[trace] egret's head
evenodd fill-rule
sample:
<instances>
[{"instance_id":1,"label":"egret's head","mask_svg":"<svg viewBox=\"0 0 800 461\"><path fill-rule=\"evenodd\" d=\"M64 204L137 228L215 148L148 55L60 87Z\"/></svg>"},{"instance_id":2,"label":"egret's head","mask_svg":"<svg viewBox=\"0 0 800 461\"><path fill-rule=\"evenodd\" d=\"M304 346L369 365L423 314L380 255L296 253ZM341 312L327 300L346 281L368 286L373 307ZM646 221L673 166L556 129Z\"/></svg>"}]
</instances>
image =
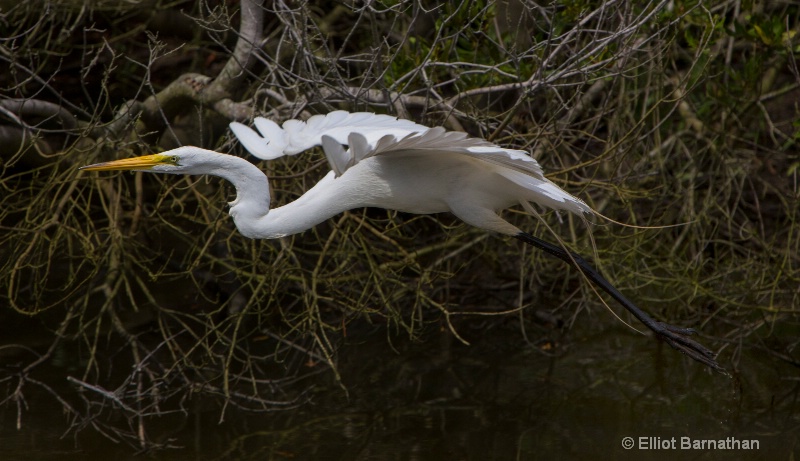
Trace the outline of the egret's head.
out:
<instances>
[{"instance_id":1,"label":"egret's head","mask_svg":"<svg viewBox=\"0 0 800 461\"><path fill-rule=\"evenodd\" d=\"M226 155L194 147L181 147L163 153L123 159L107 162L99 163L81 167L80 170L89 171L117 171L121 170L138 171L143 171L157 173L186 174L209 174L225 160Z\"/></svg>"}]
</instances>

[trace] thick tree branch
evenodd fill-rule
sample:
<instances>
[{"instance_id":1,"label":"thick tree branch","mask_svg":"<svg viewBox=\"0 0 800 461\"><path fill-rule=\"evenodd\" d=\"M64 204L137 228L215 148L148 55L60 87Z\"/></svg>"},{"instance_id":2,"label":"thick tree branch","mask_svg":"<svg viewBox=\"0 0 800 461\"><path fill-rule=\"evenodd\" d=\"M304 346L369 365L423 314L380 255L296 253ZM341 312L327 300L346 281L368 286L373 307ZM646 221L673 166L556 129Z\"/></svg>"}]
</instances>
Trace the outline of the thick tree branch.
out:
<instances>
[{"instance_id":1,"label":"thick tree branch","mask_svg":"<svg viewBox=\"0 0 800 461\"><path fill-rule=\"evenodd\" d=\"M215 109L228 118L236 120L244 120L251 116L252 109L232 100L233 96L250 69L256 61L253 56L262 38L264 9L262 0L242 0L241 5L239 38L231 56L218 76L213 79L205 75L193 73L184 74L158 93L146 99L143 104L143 118L147 126L152 128L163 129L175 115L183 111L186 105L197 104Z\"/></svg>"}]
</instances>

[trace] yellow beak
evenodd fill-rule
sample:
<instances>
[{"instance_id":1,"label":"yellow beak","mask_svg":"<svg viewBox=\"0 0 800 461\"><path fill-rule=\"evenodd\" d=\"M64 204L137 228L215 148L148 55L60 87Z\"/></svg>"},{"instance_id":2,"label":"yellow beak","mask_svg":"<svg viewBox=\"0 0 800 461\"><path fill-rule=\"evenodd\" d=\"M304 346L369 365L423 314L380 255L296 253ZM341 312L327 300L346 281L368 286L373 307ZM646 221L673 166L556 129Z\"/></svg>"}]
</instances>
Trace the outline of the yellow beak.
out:
<instances>
[{"instance_id":1,"label":"yellow beak","mask_svg":"<svg viewBox=\"0 0 800 461\"><path fill-rule=\"evenodd\" d=\"M161 164L166 164L177 165L177 158L174 156L159 154L149 155L112 161L108 162L99 163L81 167L78 169L86 171L131 170L146 170Z\"/></svg>"}]
</instances>

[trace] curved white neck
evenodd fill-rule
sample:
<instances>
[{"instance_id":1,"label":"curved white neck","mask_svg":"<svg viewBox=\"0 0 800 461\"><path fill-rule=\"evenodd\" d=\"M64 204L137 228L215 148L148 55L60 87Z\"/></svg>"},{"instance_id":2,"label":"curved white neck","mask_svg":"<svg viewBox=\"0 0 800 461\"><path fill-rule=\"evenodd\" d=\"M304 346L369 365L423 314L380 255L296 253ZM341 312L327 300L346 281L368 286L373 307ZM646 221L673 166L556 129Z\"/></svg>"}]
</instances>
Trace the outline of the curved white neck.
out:
<instances>
[{"instance_id":1,"label":"curved white neck","mask_svg":"<svg viewBox=\"0 0 800 461\"><path fill-rule=\"evenodd\" d=\"M266 239L283 237L301 232L346 210L360 206L356 201L345 198L336 193L337 185L334 181L334 171L330 172L312 188L295 201L270 211L270 198L268 178L261 170L248 161L238 157L215 153L216 165L204 173L223 178L232 183L236 189L237 195L236 199L230 203L230 213L240 233L247 237L257 239Z\"/></svg>"},{"instance_id":2,"label":"curved white neck","mask_svg":"<svg viewBox=\"0 0 800 461\"><path fill-rule=\"evenodd\" d=\"M252 187L255 183L232 181L237 190L237 199L231 203L230 213L240 233L249 238L260 239L278 238L302 232L342 212L359 205L338 197L334 190L334 172L331 171L311 189L295 201L275 209L269 210L269 201L268 186ZM262 174L265 184L268 179ZM263 196L267 197L265 206Z\"/></svg>"}]
</instances>

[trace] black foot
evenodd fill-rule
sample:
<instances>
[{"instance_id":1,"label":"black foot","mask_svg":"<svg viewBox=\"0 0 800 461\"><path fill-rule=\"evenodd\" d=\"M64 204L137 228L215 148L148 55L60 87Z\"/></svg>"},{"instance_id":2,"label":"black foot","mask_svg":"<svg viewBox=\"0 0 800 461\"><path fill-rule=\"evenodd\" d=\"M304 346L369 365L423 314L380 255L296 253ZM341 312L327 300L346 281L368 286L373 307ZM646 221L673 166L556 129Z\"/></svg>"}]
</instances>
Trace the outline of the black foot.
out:
<instances>
[{"instance_id":1,"label":"black foot","mask_svg":"<svg viewBox=\"0 0 800 461\"><path fill-rule=\"evenodd\" d=\"M661 322L654 322L654 325L648 325L655 334L658 339L662 340L676 350L699 362L704 364L720 372L726 372L717 362L715 354L701 344L687 337L695 333L695 329L678 327Z\"/></svg>"}]
</instances>

